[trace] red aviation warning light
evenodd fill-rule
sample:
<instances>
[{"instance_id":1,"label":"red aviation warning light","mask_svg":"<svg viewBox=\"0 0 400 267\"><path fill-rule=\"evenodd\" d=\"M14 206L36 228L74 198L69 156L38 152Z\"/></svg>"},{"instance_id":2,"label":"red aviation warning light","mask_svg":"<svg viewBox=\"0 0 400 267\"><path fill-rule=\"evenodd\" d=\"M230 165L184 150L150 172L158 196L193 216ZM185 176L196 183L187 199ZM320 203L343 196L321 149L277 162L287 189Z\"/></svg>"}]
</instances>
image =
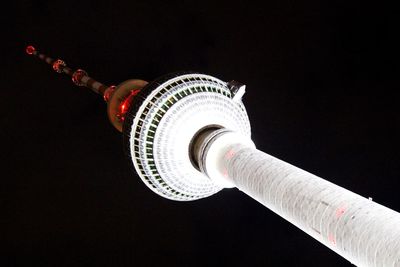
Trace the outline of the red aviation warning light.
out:
<instances>
[{"instance_id":1,"label":"red aviation warning light","mask_svg":"<svg viewBox=\"0 0 400 267\"><path fill-rule=\"evenodd\" d=\"M26 47L26 53L30 55L33 55L34 51L35 53L35 48L32 46L30 45Z\"/></svg>"}]
</instances>

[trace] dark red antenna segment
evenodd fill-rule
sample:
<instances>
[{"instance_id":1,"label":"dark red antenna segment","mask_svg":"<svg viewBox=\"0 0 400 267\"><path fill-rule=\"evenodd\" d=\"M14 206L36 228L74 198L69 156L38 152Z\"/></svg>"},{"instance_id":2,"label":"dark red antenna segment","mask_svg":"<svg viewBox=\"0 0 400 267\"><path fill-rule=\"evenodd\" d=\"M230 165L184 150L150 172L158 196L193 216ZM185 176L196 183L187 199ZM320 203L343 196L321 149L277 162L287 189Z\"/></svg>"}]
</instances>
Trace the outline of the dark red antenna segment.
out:
<instances>
[{"instance_id":1,"label":"dark red antenna segment","mask_svg":"<svg viewBox=\"0 0 400 267\"><path fill-rule=\"evenodd\" d=\"M37 51L33 46L30 45L26 47L26 52L27 54L35 56L48 64L52 66L53 70L59 73L64 73L70 76L73 82L78 86L83 86L89 88L95 92L104 96L104 92L106 91L109 86L107 86L99 82L88 76L87 72L81 69L73 70L67 66L63 60L59 59L55 60L48 56Z\"/></svg>"}]
</instances>

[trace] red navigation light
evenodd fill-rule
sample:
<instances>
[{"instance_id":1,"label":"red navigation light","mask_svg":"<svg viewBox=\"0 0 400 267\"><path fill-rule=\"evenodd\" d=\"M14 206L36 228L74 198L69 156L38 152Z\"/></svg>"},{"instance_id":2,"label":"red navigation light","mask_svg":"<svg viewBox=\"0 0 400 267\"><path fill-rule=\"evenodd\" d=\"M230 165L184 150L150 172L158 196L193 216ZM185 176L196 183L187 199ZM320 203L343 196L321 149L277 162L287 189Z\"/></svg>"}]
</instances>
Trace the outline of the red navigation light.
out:
<instances>
[{"instance_id":1,"label":"red navigation light","mask_svg":"<svg viewBox=\"0 0 400 267\"><path fill-rule=\"evenodd\" d=\"M232 158L235 154L235 151L232 149L230 149L225 155L225 159L228 160Z\"/></svg>"},{"instance_id":2,"label":"red navigation light","mask_svg":"<svg viewBox=\"0 0 400 267\"><path fill-rule=\"evenodd\" d=\"M52 65L53 69L54 70L58 73L62 73L63 72L63 68L67 66L66 65L64 61L59 59L58 59L52 63L54 64Z\"/></svg>"},{"instance_id":3,"label":"red navigation light","mask_svg":"<svg viewBox=\"0 0 400 267\"><path fill-rule=\"evenodd\" d=\"M337 208L335 212L336 216L336 218L340 218L345 212L346 211L346 207L342 206L342 207Z\"/></svg>"},{"instance_id":4,"label":"red navigation light","mask_svg":"<svg viewBox=\"0 0 400 267\"><path fill-rule=\"evenodd\" d=\"M140 89L138 89L131 91L131 92L121 103L119 107L119 112L117 115L120 120L120 121L124 121L125 117L125 113L128 111L130 106L133 101L133 99L140 91Z\"/></svg>"},{"instance_id":5,"label":"red navigation light","mask_svg":"<svg viewBox=\"0 0 400 267\"><path fill-rule=\"evenodd\" d=\"M77 85L78 86L84 86L84 83L81 82L81 80L83 77L88 75L87 72L81 69L77 69L72 75L72 79L73 83Z\"/></svg>"},{"instance_id":6,"label":"red navigation light","mask_svg":"<svg viewBox=\"0 0 400 267\"><path fill-rule=\"evenodd\" d=\"M31 55L37 50L32 46L30 45L26 47L26 53L30 55Z\"/></svg>"},{"instance_id":7,"label":"red navigation light","mask_svg":"<svg viewBox=\"0 0 400 267\"><path fill-rule=\"evenodd\" d=\"M113 94L114 94L114 92L116 88L116 86L112 85L113 86L109 86L105 91L103 97L106 102L108 102Z\"/></svg>"}]
</instances>

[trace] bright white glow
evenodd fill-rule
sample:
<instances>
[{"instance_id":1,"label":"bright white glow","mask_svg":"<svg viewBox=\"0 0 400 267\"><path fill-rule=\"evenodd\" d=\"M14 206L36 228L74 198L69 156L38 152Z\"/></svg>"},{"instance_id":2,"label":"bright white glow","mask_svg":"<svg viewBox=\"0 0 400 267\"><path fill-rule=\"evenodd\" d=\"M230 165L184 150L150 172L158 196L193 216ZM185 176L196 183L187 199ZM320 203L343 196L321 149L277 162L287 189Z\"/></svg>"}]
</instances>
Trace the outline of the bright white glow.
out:
<instances>
[{"instance_id":1,"label":"bright white glow","mask_svg":"<svg viewBox=\"0 0 400 267\"><path fill-rule=\"evenodd\" d=\"M255 146L251 139L236 132L227 132L222 135L215 140L212 145L207 152L206 162L205 163L207 171L208 176L217 184L225 188L231 188L236 186L229 177L229 172L225 164L226 160L234 156L235 151L231 149L232 144L246 144L246 146L255 148Z\"/></svg>"},{"instance_id":2,"label":"bright white glow","mask_svg":"<svg viewBox=\"0 0 400 267\"><path fill-rule=\"evenodd\" d=\"M400 217L399 213L314 175L256 149L249 139L230 137L228 133L220 136L210 145L206 158L206 170L212 180L223 180L231 184L261 203L328 247L351 262L359 266L400 266Z\"/></svg>"},{"instance_id":3,"label":"bright white glow","mask_svg":"<svg viewBox=\"0 0 400 267\"><path fill-rule=\"evenodd\" d=\"M189 157L189 145L196 132L205 126L216 125L223 127L250 137L250 126L247 114L241 101L234 100L226 83L211 76L199 74L180 75L169 80L159 86L149 95L141 106L133 122L130 140L131 146L131 154L136 171L145 183L155 192L169 199L185 201L203 198L213 194L222 189L221 185L215 183L193 167Z\"/></svg>"},{"instance_id":4,"label":"bright white glow","mask_svg":"<svg viewBox=\"0 0 400 267\"><path fill-rule=\"evenodd\" d=\"M185 201L203 198L213 194L225 187L236 187L295 225L313 237L350 261L363 266L400 266L400 214L376 203L260 151L256 149L250 138L250 124L244 107L240 98L244 91L244 87L239 88L236 97L232 95L226 83L210 76L198 74L188 74L173 78L160 85L145 99L132 123L130 140L132 160L138 174L148 187L161 196L174 200ZM192 139L199 130L209 125L217 125L231 131L206 140L201 162L208 176L193 168L189 156L189 145Z\"/></svg>"},{"instance_id":5,"label":"bright white glow","mask_svg":"<svg viewBox=\"0 0 400 267\"><path fill-rule=\"evenodd\" d=\"M260 151L256 149L250 138L250 124L244 107L240 98L244 91L243 86L234 97L226 83L210 76L198 74L188 74L173 78L160 85L145 99L133 121L130 139L132 160L138 174L148 187L161 196L174 200L185 201L203 198L213 194L225 187L236 187L295 225L342 256L354 263L363 266L400 266L400 214L376 203ZM208 176L193 168L189 156L189 145L192 139L199 130L209 125L218 125L230 131L206 140L201 162Z\"/></svg>"}]
</instances>

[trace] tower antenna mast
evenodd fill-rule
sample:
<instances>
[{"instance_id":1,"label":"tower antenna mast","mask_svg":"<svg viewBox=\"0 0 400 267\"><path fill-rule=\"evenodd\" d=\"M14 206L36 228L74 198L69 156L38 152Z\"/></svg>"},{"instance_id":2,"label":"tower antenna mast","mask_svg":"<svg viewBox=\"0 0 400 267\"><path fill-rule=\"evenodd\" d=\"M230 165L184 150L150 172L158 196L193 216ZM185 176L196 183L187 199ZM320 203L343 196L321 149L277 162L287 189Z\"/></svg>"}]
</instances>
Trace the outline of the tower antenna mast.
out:
<instances>
[{"instance_id":1,"label":"tower antenna mast","mask_svg":"<svg viewBox=\"0 0 400 267\"><path fill-rule=\"evenodd\" d=\"M108 86L91 78L85 70L79 69L74 70L67 66L64 60L58 59L54 59L40 52L34 46L30 45L26 47L26 54L34 56L52 66L53 70L58 73L63 73L71 77L72 80L75 85L89 88L96 93L103 96L104 101L106 101L108 105L107 111L110 122L118 131L122 132L122 127L125 116L133 99L146 84L147 86L147 82L139 79L132 79L124 82L117 86L112 85Z\"/></svg>"}]
</instances>

